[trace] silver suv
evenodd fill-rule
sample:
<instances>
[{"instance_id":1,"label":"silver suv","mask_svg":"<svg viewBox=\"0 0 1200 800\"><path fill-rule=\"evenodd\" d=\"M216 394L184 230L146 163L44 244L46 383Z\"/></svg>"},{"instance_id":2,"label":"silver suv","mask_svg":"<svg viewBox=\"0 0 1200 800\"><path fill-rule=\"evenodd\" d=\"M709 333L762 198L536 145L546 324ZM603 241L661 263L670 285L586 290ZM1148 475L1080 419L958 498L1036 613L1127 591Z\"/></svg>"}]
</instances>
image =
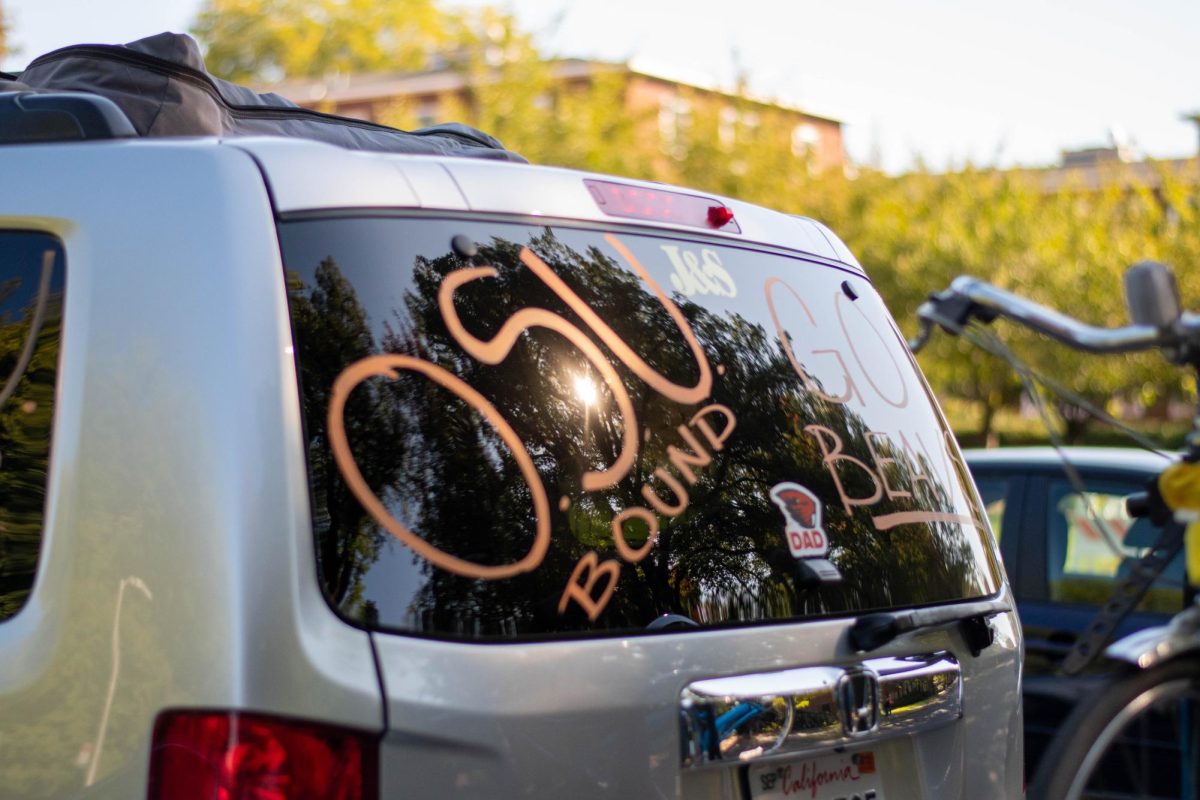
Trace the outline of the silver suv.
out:
<instances>
[{"instance_id":1,"label":"silver suv","mask_svg":"<svg viewBox=\"0 0 1200 800\"><path fill-rule=\"evenodd\" d=\"M995 543L955 443L880 297L845 246L819 223L687 190L556 169L448 158L367 154L299 140L242 138L36 143L0 146L0 790L4 797L303 798L1007 798L1021 797L1020 632Z\"/></svg>"}]
</instances>

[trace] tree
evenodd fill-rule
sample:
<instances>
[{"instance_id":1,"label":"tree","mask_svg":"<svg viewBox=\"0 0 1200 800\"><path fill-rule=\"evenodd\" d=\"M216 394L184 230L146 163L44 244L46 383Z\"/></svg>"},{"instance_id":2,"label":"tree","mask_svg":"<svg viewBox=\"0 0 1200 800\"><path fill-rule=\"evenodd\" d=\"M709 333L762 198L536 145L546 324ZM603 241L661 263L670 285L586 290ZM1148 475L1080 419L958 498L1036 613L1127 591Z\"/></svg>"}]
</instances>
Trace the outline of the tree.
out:
<instances>
[{"instance_id":1,"label":"tree","mask_svg":"<svg viewBox=\"0 0 1200 800\"><path fill-rule=\"evenodd\" d=\"M263 82L289 77L316 77L330 74L394 70L417 70L427 68L435 54L456 48L468 35L461 17L444 12L434 0L395 0L383 4L372 0L206 0L191 31L206 49L206 64L212 73L232 81Z\"/></svg>"},{"instance_id":2,"label":"tree","mask_svg":"<svg viewBox=\"0 0 1200 800\"><path fill-rule=\"evenodd\" d=\"M1200 282L1188 267L1200 256L1200 231L1195 223L1200 191L1194 176L1162 167L1149 179L1116 169L1097 188L1071 184L1048 193L1038 172L967 168L938 176L923 170L895 178L865 172L853 181L830 177L811 184L802 210L829 223L856 252L907 334L915 332L915 309L929 291L944 288L955 275L972 274L1103 327L1122 325L1127 318L1120 286L1122 273L1131 263L1149 257L1175 265L1185 306L1200 296ZM1188 400L1192 391L1153 354L1135 357L1085 355L1001 321L992 326L1023 361L1094 403L1115 412L1122 403L1162 408L1173 400ZM920 359L938 395L966 401L979 410L979 431L986 438L997 412L1015 404L1021 392L1010 365L960 341L939 335ZM1082 436L1084 419L1071 414L1064 431L1069 438Z\"/></svg>"},{"instance_id":3,"label":"tree","mask_svg":"<svg viewBox=\"0 0 1200 800\"><path fill-rule=\"evenodd\" d=\"M1157 258L1177 266L1184 301L1200 297L1200 271L1183 269L1200 260L1200 184L1194 175L1161 168L1151 180L1118 167L1098 188L1069 185L1047 192L1037 171L965 167L941 175L923 168L894 177L869 169L814 171L792 142L793 118L765 104L682 89L677 98L680 109L668 139L662 135L658 108L630 112L630 73L620 65L595 68L587 81L566 84L511 16L488 7L466 15L445 13L439 0L403 0L380 9L364 0L208 0L194 31L208 47L210 65L218 74L242 80L325 74L334 70L417 69L435 65L460 72L466 87L457 103L441 109L442 118L480 127L536 163L584 169L686 186L816 218L832 227L857 254L907 335L915 331L915 310L929 292L946 286L957 274L969 273L1110 327L1126 320L1119 284L1124 267L1142 258ZM996 327L1024 360L1100 405L1134 404L1159 409L1194 396L1193 389L1166 373L1157 356L1100 358L1078 354L1000 323ZM973 408L978 433L989 436L998 413L1016 405L1022 387L1010 365L962 342L939 336L921 360L936 391ZM378 121L404 128L419 125L415 106L400 101ZM1080 436L1081 425L1072 421L1065 433Z\"/></svg>"},{"instance_id":4,"label":"tree","mask_svg":"<svg viewBox=\"0 0 1200 800\"><path fill-rule=\"evenodd\" d=\"M0 62L10 53L8 42L8 38L10 31L10 24L2 2L0 2Z\"/></svg>"}]
</instances>

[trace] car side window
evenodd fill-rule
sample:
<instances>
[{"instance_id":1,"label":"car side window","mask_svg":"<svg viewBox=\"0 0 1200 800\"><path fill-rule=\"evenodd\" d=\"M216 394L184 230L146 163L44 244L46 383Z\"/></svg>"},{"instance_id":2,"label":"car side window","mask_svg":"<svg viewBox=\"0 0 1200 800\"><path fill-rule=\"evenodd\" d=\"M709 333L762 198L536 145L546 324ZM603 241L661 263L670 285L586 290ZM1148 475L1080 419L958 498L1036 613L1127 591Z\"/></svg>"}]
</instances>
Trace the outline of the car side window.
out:
<instances>
[{"instance_id":1,"label":"car side window","mask_svg":"<svg viewBox=\"0 0 1200 800\"><path fill-rule=\"evenodd\" d=\"M997 541L1001 541L1003 519L1008 500L1012 482L998 478L985 478L975 481L988 518Z\"/></svg>"},{"instance_id":2,"label":"car side window","mask_svg":"<svg viewBox=\"0 0 1200 800\"><path fill-rule=\"evenodd\" d=\"M62 320L65 271L62 244L49 234L21 231L0 231L0 622L14 615L24 604L32 587L43 535Z\"/></svg>"},{"instance_id":3,"label":"car side window","mask_svg":"<svg viewBox=\"0 0 1200 800\"><path fill-rule=\"evenodd\" d=\"M1053 601L1099 606L1106 601L1118 581L1122 579L1158 537L1160 529L1147 519L1133 520L1126 512L1125 497L1144 488L1139 483L1114 481L1102 482L1088 481L1088 492L1080 494L1065 480L1052 480L1049 485L1046 529L1048 598ZM1176 557L1143 598L1138 608L1144 611L1174 613L1182 608L1184 563L1181 555Z\"/></svg>"}]
</instances>

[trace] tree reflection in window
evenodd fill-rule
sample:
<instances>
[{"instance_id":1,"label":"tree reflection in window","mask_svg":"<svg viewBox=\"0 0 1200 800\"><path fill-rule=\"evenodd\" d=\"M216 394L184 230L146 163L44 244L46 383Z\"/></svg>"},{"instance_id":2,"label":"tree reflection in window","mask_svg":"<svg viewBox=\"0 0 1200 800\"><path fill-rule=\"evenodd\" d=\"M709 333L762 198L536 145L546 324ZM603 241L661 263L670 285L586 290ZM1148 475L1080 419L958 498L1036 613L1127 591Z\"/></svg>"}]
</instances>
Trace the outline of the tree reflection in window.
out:
<instances>
[{"instance_id":1,"label":"tree reflection in window","mask_svg":"<svg viewBox=\"0 0 1200 800\"><path fill-rule=\"evenodd\" d=\"M980 563L959 524L933 523L876 531L867 515L845 513L816 441L804 428L815 423L837 434L850 452L866 459L866 422L850 408L805 391L771 326L674 296L712 365L721 367L710 399L734 410L738 427L726 447L695 475L686 510L674 518L659 517L659 540L636 565L623 561L617 591L595 622L573 607L557 610L566 579L588 550L616 559L611 522L620 510L646 504L640 490L648 481L669 501L672 493L652 476L697 408L672 402L649 388L616 358L610 358L636 410L641 444L630 473L611 489L584 493L579 476L615 462L625 433L607 388L595 380L596 396L583 403L575 385L590 363L555 331L529 329L501 364L485 365L467 355L452 337L438 307L438 289L447 273L464 266L448 245L465 224L444 223L446 252L414 254L408 267L384 256L375 264L339 262L335 236L322 254L287 259L322 576L329 597L345 614L386 627L437 634L485 637L641 628L663 613L679 613L707 625L827 614L978 596L993 591L994 565ZM381 530L351 495L332 462L325 421L331 385L346 365L381 351L430 361L465 381L491 401L523 441L552 502L552 542L539 569L503 580L483 581L452 574L419 559ZM370 379L351 392L345 411L346 436L364 480L398 520L440 550L480 564L512 563L529 550L535 524L529 489L502 441L477 412L419 374L402 372L396 380ZM478 262L496 266L498 275L459 288L454 307L471 335L489 340L516 310L543 307L587 328L518 258L523 245L532 249L649 364L673 383L694 385L697 363L664 308L638 277L623 266L599 234L573 232L570 246L552 229L513 229L512 235L480 237ZM817 589L798 586L796 562L784 542L783 524L768 491L781 480L798 481L824 498L831 559L845 576L842 585ZM387 267L403 292L387 319L371 321L352 281ZM926 457L889 451L891 481L912 483L913 473L934 474ZM936 482L922 500L930 509L949 510L955 502L949 487ZM871 494L862 477L848 474L844 489L856 497ZM874 509L881 514L903 507L885 498ZM626 530L629 546L639 548L636 521ZM930 429L930 445L941 447L941 430ZM379 219L379 225L413 224Z\"/></svg>"},{"instance_id":2,"label":"tree reflection in window","mask_svg":"<svg viewBox=\"0 0 1200 800\"><path fill-rule=\"evenodd\" d=\"M64 276L61 244L48 235L23 232L0 232L0 621L12 616L23 606L32 588L42 539L62 320Z\"/></svg>"}]
</instances>

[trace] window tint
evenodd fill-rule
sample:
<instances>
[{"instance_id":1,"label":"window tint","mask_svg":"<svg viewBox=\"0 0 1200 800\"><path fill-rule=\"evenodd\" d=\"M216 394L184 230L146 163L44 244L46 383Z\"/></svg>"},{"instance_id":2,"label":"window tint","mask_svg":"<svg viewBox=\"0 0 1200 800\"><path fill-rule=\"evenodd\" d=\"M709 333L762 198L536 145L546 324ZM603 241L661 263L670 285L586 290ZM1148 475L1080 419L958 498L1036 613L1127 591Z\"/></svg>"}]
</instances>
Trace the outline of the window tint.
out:
<instances>
[{"instance_id":1,"label":"window tint","mask_svg":"<svg viewBox=\"0 0 1200 800\"><path fill-rule=\"evenodd\" d=\"M977 598L998 590L998 570L959 455L880 299L866 280L835 268L723 242L477 220L379 218L297 220L280 226L301 385L319 563L326 593L343 614L370 626L463 638L564 635L641 630L665 613L685 615L701 626L784 620ZM842 574L840 584L809 581L802 558L826 557Z\"/></svg>"},{"instance_id":2,"label":"window tint","mask_svg":"<svg viewBox=\"0 0 1200 800\"><path fill-rule=\"evenodd\" d=\"M62 247L55 238L41 233L0 231L0 620L9 618L22 607L32 586L42 538L61 326L64 273Z\"/></svg>"},{"instance_id":3,"label":"window tint","mask_svg":"<svg viewBox=\"0 0 1200 800\"><path fill-rule=\"evenodd\" d=\"M1081 496L1065 479L1050 482L1047 510L1047 559L1048 597L1053 601L1100 605L1107 600L1118 579L1123 578L1159 535L1160 529L1146 519L1133 520L1126 512L1125 499L1129 494L1143 490L1143 486L1138 482L1102 481L1087 481L1088 492ZM1182 609L1184 564L1182 553L1174 559L1140 603L1139 608L1146 611L1173 613Z\"/></svg>"}]
</instances>

